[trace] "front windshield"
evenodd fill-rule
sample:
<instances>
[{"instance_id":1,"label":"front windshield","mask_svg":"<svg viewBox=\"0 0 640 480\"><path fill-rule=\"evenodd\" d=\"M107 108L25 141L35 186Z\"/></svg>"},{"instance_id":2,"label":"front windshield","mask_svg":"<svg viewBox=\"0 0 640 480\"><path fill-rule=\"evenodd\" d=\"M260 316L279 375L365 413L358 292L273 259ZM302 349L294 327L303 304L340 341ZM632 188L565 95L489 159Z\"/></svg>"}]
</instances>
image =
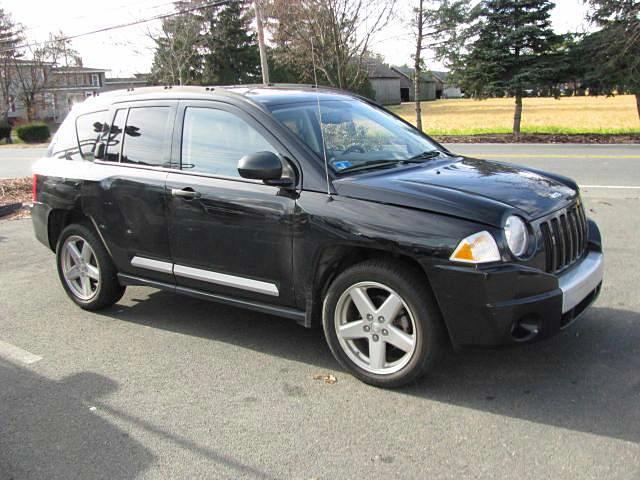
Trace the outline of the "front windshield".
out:
<instances>
[{"instance_id":1,"label":"front windshield","mask_svg":"<svg viewBox=\"0 0 640 480\"><path fill-rule=\"evenodd\" d=\"M364 102L356 100L322 100L320 104L322 132L320 130L318 120L318 103L314 101L283 105L272 106L271 110L274 116L297 135L322 158L323 157L322 138L323 133L328 163L334 172L349 170L414 159L426 153L438 151L436 145L410 127L393 116Z\"/></svg>"}]
</instances>

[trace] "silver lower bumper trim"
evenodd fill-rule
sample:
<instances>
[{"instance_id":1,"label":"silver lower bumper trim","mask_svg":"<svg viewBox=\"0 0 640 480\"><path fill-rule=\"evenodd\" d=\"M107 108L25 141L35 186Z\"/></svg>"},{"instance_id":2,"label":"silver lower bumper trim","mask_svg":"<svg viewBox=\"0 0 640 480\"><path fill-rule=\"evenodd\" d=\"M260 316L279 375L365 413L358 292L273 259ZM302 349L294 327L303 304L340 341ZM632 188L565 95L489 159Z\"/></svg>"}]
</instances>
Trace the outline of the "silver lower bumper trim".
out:
<instances>
[{"instance_id":1,"label":"silver lower bumper trim","mask_svg":"<svg viewBox=\"0 0 640 480\"><path fill-rule=\"evenodd\" d=\"M569 271L563 274L559 278L559 286L563 293L562 312L563 314L571 310L577 305L602 282L604 269L604 258L602 252L590 252L586 257Z\"/></svg>"}]
</instances>

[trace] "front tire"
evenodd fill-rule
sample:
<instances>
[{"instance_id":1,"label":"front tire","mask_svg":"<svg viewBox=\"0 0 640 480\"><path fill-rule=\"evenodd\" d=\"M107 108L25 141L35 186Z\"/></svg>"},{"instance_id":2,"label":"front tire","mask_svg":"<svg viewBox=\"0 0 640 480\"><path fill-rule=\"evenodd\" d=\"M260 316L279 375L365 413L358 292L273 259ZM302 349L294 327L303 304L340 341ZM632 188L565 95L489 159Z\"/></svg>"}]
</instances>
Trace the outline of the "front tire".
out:
<instances>
[{"instance_id":1,"label":"front tire","mask_svg":"<svg viewBox=\"0 0 640 480\"><path fill-rule=\"evenodd\" d=\"M445 344L444 330L440 314L424 276L407 265L381 260L371 260L356 265L343 272L333 281L325 297L323 308L323 327L329 347L339 363L365 383L381 387L398 387L417 380L436 364Z\"/></svg>"},{"instance_id":2,"label":"front tire","mask_svg":"<svg viewBox=\"0 0 640 480\"><path fill-rule=\"evenodd\" d=\"M81 224L73 224L66 227L61 234L56 249L56 256L58 273L63 287L68 296L80 307L87 310L99 310L110 306L117 302L124 294L125 288L118 282L116 269L106 249L89 226Z\"/></svg>"}]
</instances>

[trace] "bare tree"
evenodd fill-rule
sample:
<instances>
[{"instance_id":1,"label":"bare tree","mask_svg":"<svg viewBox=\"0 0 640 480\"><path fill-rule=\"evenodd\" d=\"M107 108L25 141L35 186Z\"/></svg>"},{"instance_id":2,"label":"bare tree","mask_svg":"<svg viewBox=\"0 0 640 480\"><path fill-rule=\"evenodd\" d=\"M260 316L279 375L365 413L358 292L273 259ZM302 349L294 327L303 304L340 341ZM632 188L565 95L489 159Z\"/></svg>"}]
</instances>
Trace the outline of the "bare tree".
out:
<instances>
[{"instance_id":1,"label":"bare tree","mask_svg":"<svg viewBox=\"0 0 640 480\"><path fill-rule=\"evenodd\" d=\"M366 81L366 58L369 54L369 47L372 39L388 22L394 10L395 0L271 0L267 6L268 24L275 47L275 57L280 63L294 68L303 81L312 81L314 66L320 75L320 81L334 87L356 90Z\"/></svg>"},{"instance_id":2,"label":"bare tree","mask_svg":"<svg viewBox=\"0 0 640 480\"><path fill-rule=\"evenodd\" d=\"M37 101L44 101L44 95L46 91L55 85L52 70L62 66L66 67L79 65L81 61L77 51L72 48L71 43L60 30L57 34L50 34L48 40L40 45L24 47L20 57L16 56L13 59L13 67L16 95L24 107L29 121L34 120Z\"/></svg>"},{"instance_id":3,"label":"bare tree","mask_svg":"<svg viewBox=\"0 0 640 480\"><path fill-rule=\"evenodd\" d=\"M198 68L201 57L199 50L201 42L202 21L196 13L189 12L164 19L159 32L148 32L148 36L155 42L155 51L151 74L154 81L158 83L177 85L192 83L198 75ZM176 9L180 11L200 2L198 0L176 2Z\"/></svg>"},{"instance_id":4,"label":"bare tree","mask_svg":"<svg viewBox=\"0 0 640 480\"><path fill-rule=\"evenodd\" d=\"M53 65L48 59L48 47L37 47L35 48L27 47L27 52L28 59L22 60L14 58L14 64L17 87L17 96L23 105L26 111L28 121L32 121L35 116L35 108L39 97L43 95L50 82L51 69Z\"/></svg>"},{"instance_id":5,"label":"bare tree","mask_svg":"<svg viewBox=\"0 0 640 480\"><path fill-rule=\"evenodd\" d=\"M48 57L48 61L54 65L67 67L72 66L80 66L78 64L80 56L78 51L74 49L71 42L63 31L60 30L56 33L50 33L49 38L44 47L45 53Z\"/></svg>"},{"instance_id":6,"label":"bare tree","mask_svg":"<svg viewBox=\"0 0 640 480\"><path fill-rule=\"evenodd\" d=\"M418 0L418 4L414 8L410 25L415 39L414 70L414 95L416 119L416 127L422 131L422 112L420 99L421 95L421 83L423 68L425 63L423 54L426 50L430 50L436 58L445 59L456 57L459 41L456 28L465 14L468 2L464 0Z\"/></svg>"},{"instance_id":7,"label":"bare tree","mask_svg":"<svg viewBox=\"0 0 640 480\"><path fill-rule=\"evenodd\" d=\"M21 55L17 47L23 42L23 30L21 25L14 23L10 15L0 8L0 94L2 98L2 102L0 108L1 118L7 120L9 110L11 109L15 78L15 69L14 67L15 59Z\"/></svg>"}]
</instances>

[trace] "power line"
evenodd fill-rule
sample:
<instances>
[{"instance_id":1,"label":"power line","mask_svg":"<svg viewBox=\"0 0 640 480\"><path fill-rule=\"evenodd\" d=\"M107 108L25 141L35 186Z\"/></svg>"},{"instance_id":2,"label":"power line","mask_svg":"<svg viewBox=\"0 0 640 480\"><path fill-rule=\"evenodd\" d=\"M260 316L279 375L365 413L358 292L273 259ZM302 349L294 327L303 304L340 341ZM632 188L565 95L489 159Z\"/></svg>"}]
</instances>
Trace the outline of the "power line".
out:
<instances>
[{"instance_id":1,"label":"power line","mask_svg":"<svg viewBox=\"0 0 640 480\"><path fill-rule=\"evenodd\" d=\"M157 11L166 7L171 5L175 5L175 1L171 1L157 4L157 0L142 0L137 2L133 10L137 13L149 13L149 11ZM95 19L95 13L91 13L89 14L76 15L69 17L65 17L65 22L82 22L91 19ZM21 21L16 22L22 27L22 33L43 31L46 27L43 25L24 25ZM114 13L122 10L123 4L107 5L101 12L102 14L107 13ZM57 29L64 31L66 28L61 27ZM132 11L130 6L128 14Z\"/></svg>"},{"instance_id":2,"label":"power line","mask_svg":"<svg viewBox=\"0 0 640 480\"><path fill-rule=\"evenodd\" d=\"M34 42L21 45L11 48L0 49L0 53L49 44L50 43L72 40L78 38L122 28L133 26L153 21L160 20L174 16L188 13L206 8L224 5L237 0L222 0L192 7L175 12L165 14L161 14L151 17L145 19L141 19L129 22L101 28L83 33L58 38L54 40L48 40L40 42Z\"/></svg>"}]
</instances>

